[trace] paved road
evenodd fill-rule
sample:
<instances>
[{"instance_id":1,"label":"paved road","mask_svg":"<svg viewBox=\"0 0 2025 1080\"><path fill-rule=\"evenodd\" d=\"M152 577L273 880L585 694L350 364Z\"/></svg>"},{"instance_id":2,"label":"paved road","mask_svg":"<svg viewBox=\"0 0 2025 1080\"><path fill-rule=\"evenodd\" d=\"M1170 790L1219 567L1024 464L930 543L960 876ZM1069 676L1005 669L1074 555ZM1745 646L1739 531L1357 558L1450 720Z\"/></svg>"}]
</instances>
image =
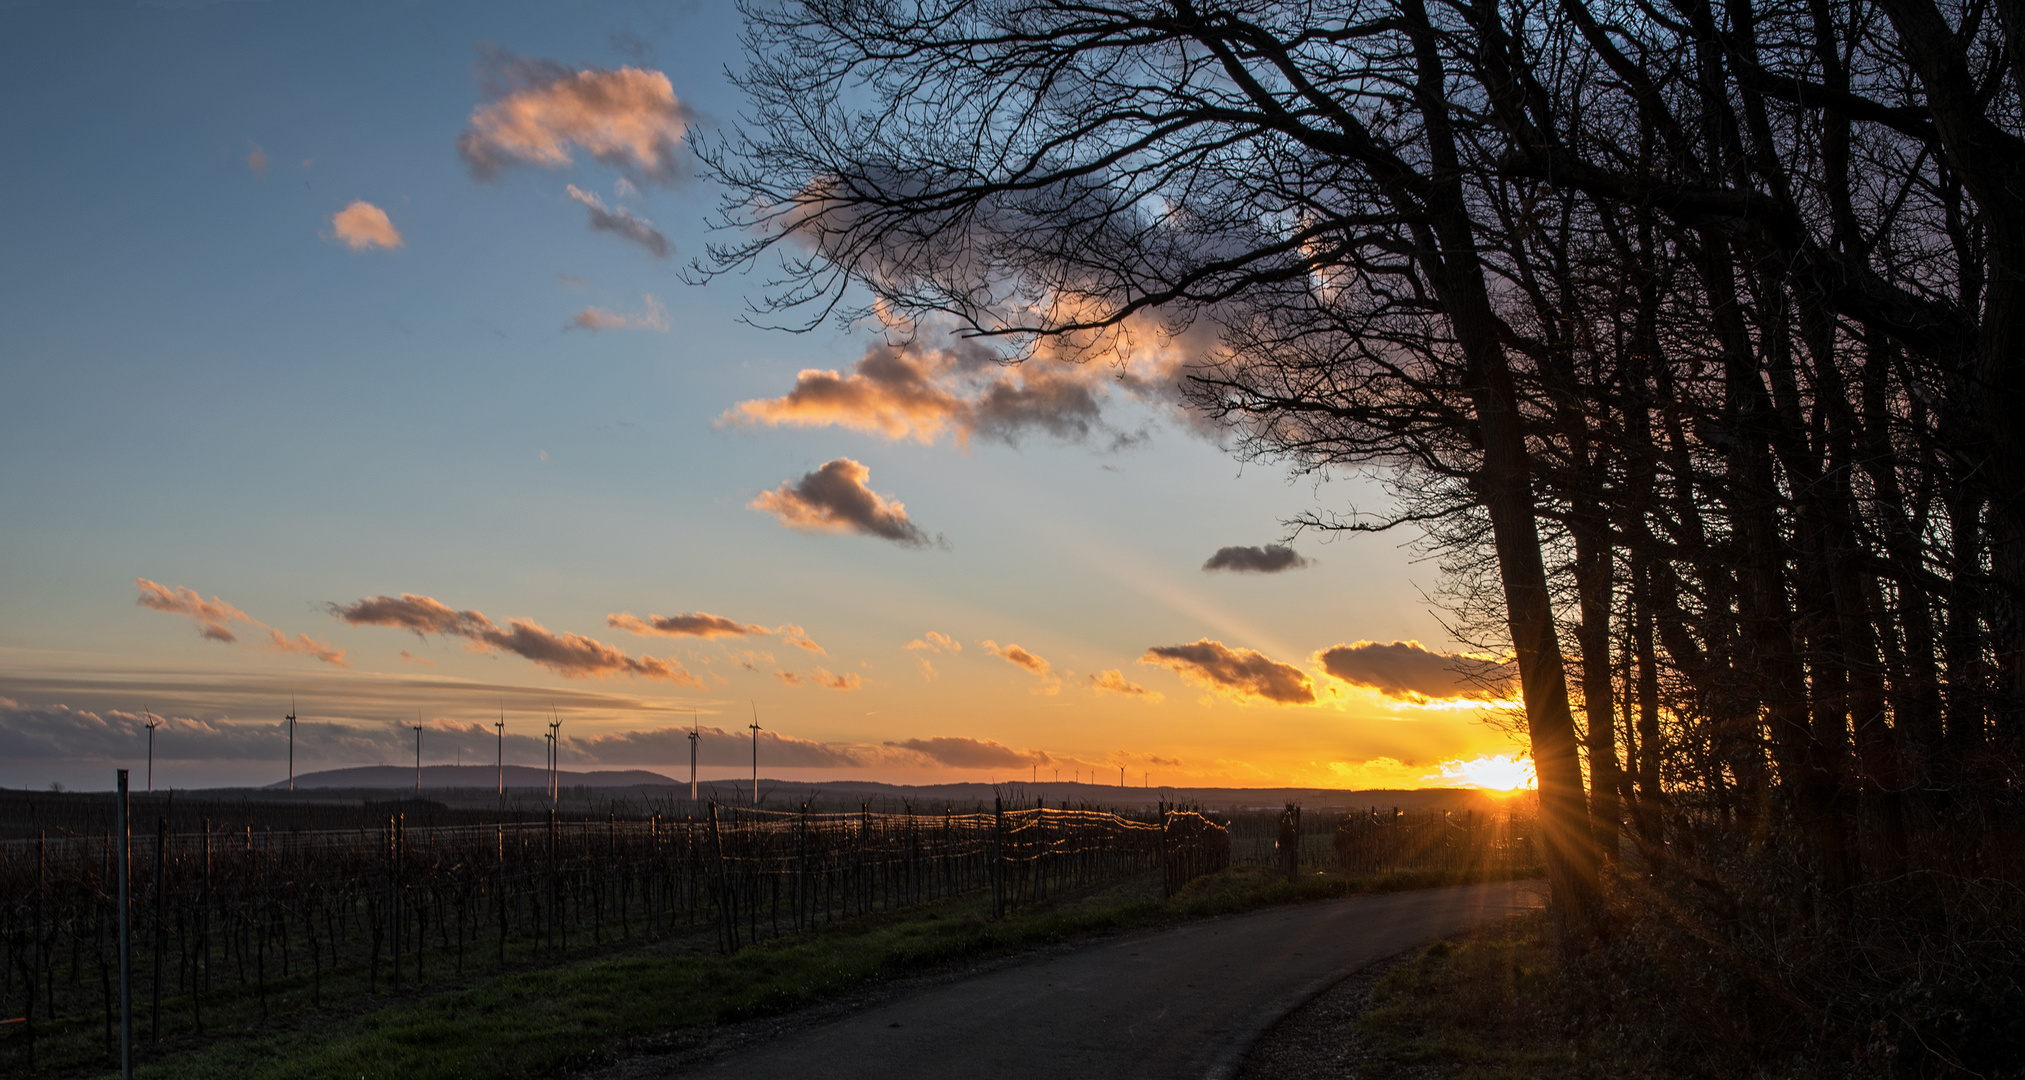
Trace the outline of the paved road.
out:
<instances>
[{"instance_id":1,"label":"paved road","mask_svg":"<svg viewBox=\"0 0 2025 1080\"><path fill-rule=\"evenodd\" d=\"M1279 1018L1365 964L1426 941L1541 904L1541 885L1519 882L1398 893L1280 908L1115 938L942 985L839 1019L703 1061L673 1076L753 1080L1030 1080L1099 1077L1121 1080L1224 1080L1235 1075L1247 1048Z\"/></svg>"}]
</instances>

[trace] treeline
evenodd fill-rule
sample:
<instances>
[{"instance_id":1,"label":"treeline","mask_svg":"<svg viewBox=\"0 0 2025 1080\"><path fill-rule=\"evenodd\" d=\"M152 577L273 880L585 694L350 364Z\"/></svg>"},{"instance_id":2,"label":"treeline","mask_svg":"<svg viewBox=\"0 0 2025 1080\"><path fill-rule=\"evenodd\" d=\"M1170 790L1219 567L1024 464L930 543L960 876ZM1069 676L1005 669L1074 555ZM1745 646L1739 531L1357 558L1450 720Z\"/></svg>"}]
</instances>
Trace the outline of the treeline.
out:
<instances>
[{"instance_id":1,"label":"treeline","mask_svg":"<svg viewBox=\"0 0 2025 1080\"><path fill-rule=\"evenodd\" d=\"M1112 362L1144 397L1177 383L1185 406L1226 426L1242 453L1309 471L1373 468L1395 485L1396 510L1309 515L1295 527L1363 532L1412 525L1443 562L1455 626L1512 663L1474 676L1519 693L1541 787L1545 852L1566 954L1618 956L1615 980L1693 998L1700 1034L1659 1023L1731 1068L1792 1057L1870 1072L1988 1073L2025 1057L2015 1017L2025 1005L2025 866L2019 776L2025 745L2025 9L2011 0L1556 0L1374 0L1056 3L938 1L913 5L780 4L752 10L747 124L702 156L731 192L725 214L751 237L717 250L706 269L735 270L774 250L787 273L761 308L789 322L870 296L889 327L954 325L1032 363ZM1032 406L1064 376L1031 373Z\"/></svg>"}]
</instances>

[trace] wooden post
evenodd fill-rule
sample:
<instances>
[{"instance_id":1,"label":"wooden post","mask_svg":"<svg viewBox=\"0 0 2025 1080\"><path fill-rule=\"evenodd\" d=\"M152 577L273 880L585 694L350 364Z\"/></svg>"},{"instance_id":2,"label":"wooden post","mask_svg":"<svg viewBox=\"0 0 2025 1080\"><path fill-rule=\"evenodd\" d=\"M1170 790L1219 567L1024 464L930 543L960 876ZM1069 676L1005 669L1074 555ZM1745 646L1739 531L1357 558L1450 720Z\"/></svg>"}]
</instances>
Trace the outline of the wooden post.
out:
<instances>
[{"instance_id":1,"label":"wooden post","mask_svg":"<svg viewBox=\"0 0 2025 1080\"><path fill-rule=\"evenodd\" d=\"M133 1070L131 975L130 878L131 873L129 783L129 770L119 769L117 773L117 810L116 837L119 971L120 1063L123 1080L132 1080Z\"/></svg>"}]
</instances>

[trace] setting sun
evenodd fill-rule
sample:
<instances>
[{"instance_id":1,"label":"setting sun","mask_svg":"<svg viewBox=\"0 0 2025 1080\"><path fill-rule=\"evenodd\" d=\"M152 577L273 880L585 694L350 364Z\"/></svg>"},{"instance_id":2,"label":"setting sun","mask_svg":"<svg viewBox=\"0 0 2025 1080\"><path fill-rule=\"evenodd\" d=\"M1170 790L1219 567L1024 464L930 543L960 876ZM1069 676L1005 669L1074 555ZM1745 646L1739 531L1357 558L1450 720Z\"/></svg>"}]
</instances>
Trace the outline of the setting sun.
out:
<instances>
[{"instance_id":1,"label":"setting sun","mask_svg":"<svg viewBox=\"0 0 2025 1080\"><path fill-rule=\"evenodd\" d=\"M1438 773L1425 778L1431 782L1440 781L1451 785L1475 787L1498 792L1515 792L1531 786L1535 780L1534 765L1530 757L1500 754L1482 756L1466 761L1452 761L1443 763Z\"/></svg>"}]
</instances>

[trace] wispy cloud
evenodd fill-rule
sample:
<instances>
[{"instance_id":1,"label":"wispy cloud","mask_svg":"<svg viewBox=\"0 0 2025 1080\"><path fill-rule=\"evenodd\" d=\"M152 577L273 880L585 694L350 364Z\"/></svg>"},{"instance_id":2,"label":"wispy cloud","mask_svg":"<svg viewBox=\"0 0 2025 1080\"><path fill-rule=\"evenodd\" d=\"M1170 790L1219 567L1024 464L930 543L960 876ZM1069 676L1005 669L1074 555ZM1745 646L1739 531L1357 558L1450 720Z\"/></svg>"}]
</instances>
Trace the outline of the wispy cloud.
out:
<instances>
[{"instance_id":1,"label":"wispy cloud","mask_svg":"<svg viewBox=\"0 0 2025 1080\"><path fill-rule=\"evenodd\" d=\"M573 69L551 61L520 57L496 49L481 54L480 75L489 100L474 111L456 146L476 179L490 179L512 163L553 169L571 165L573 147L603 163L620 168L638 182L674 183L678 176L679 147L691 115L674 94L670 80L663 72L632 67Z\"/></svg>"},{"instance_id":2,"label":"wispy cloud","mask_svg":"<svg viewBox=\"0 0 2025 1080\"><path fill-rule=\"evenodd\" d=\"M1138 698L1149 703L1156 703L1164 699L1164 695L1129 681L1120 670L1105 670L1087 677L1093 690L1113 693Z\"/></svg>"},{"instance_id":3,"label":"wispy cloud","mask_svg":"<svg viewBox=\"0 0 2025 1080\"><path fill-rule=\"evenodd\" d=\"M785 482L773 491L762 493L749 507L772 515L785 526L806 532L829 533L855 532L884 539L908 547L925 547L935 542L909 519L903 503L881 496L868 487L869 469L855 460L839 457L794 481Z\"/></svg>"},{"instance_id":4,"label":"wispy cloud","mask_svg":"<svg viewBox=\"0 0 2025 1080\"><path fill-rule=\"evenodd\" d=\"M305 655L338 666L347 666L344 651L302 633L292 638L214 595L208 600L187 587L163 585L138 576L134 583L139 592L136 603L152 610L184 616L196 623L200 636L210 640L271 652ZM264 632L265 636L256 642L242 642L230 625L236 621Z\"/></svg>"},{"instance_id":5,"label":"wispy cloud","mask_svg":"<svg viewBox=\"0 0 2025 1080\"><path fill-rule=\"evenodd\" d=\"M1369 687L1390 698L1413 701L1452 699L1491 701L1509 697L1514 690L1512 668L1487 658L1431 651L1416 640L1385 642L1364 641L1335 646L1317 654L1316 658L1327 673L1351 685Z\"/></svg>"},{"instance_id":6,"label":"wispy cloud","mask_svg":"<svg viewBox=\"0 0 2025 1080\"><path fill-rule=\"evenodd\" d=\"M885 746L917 753L936 763L950 767L972 769L1022 767L1051 763L1054 759L1041 750L1016 750L995 741L963 737L944 737L885 742Z\"/></svg>"},{"instance_id":7,"label":"wispy cloud","mask_svg":"<svg viewBox=\"0 0 2025 1080\"><path fill-rule=\"evenodd\" d=\"M1269 544L1264 546L1227 546L1219 549L1201 566L1204 572L1227 571L1245 573L1276 573L1311 566L1312 562L1286 545Z\"/></svg>"},{"instance_id":8,"label":"wispy cloud","mask_svg":"<svg viewBox=\"0 0 2025 1080\"><path fill-rule=\"evenodd\" d=\"M258 144L249 142L250 148L245 160L247 166L258 178L263 179L269 167L268 155Z\"/></svg>"},{"instance_id":9,"label":"wispy cloud","mask_svg":"<svg viewBox=\"0 0 2025 1080\"><path fill-rule=\"evenodd\" d=\"M994 641L988 639L980 643L980 647L990 654L1005 660L1009 663L1025 670L1041 679L1044 685L1035 692L1054 694L1059 692L1060 680L1047 660L1015 644L1011 644L1001 647Z\"/></svg>"},{"instance_id":10,"label":"wispy cloud","mask_svg":"<svg viewBox=\"0 0 2025 1080\"><path fill-rule=\"evenodd\" d=\"M862 678L854 673L834 674L819 666L815 671L814 680L818 685L830 690L846 691L858 689L862 684Z\"/></svg>"},{"instance_id":11,"label":"wispy cloud","mask_svg":"<svg viewBox=\"0 0 2025 1080\"><path fill-rule=\"evenodd\" d=\"M329 611L349 624L393 627L424 635L433 633L464 638L479 647L515 654L568 679L625 675L664 681L701 690L702 683L675 661L645 656L635 657L581 634L553 632L528 619L510 619L503 629L476 610L455 610L431 597L404 593L399 597L377 596L346 604L329 604Z\"/></svg>"},{"instance_id":12,"label":"wispy cloud","mask_svg":"<svg viewBox=\"0 0 2025 1080\"><path fill-rule=\"evenodd\" d=\"M907 649L939 653L944 651L953 653L962 651L962 644L952 637L933 631L928 631L920 638L909 642L903 647Z\"/></svg>"},{"instance_id":13,"label":"wispy cloud","mask_svg":"<svg viewBox=\"0 0 2025 1080\"><path fill-rule=\"evenodd\" d=\"M327 235L355 252L376 247L389 250L403 246L404 238L383 209L363 200L354 200L330 218L331 232Z\"/></svg>"},{"instance_id":14,"label":"wispy cloud","mask_svg":"<svg viewBox=\"0 0 2025 1080\"><path fill-rule=\"evenodd\" d=\"M563 326L563 331L582 330L593 333L615 329L646 329L666 333L670 329L665 308L652 294L645 294L643 298L643 309L639 314L630 315L614 312L595 306L590 306L572 316Z\"/></svg>"},{"instance_id":15,"label":"wispy cloud","mask_svg":"<svg viewBox=\"0 0 2025 1080\"><path fill-rule=\"evenodd\" d=\"M590 226L593 230L611 233L639 247L658 258L668 258L673 252L673 245L665 235L654 228L652 222L637 215L622 207L609 207L593 192L586 191L571 184L566 187L568 196L587 208Z\"/></svg>"},{"instance_id":16,"label":"wispy cloud","mask_svg":"<svg viewBox=\"0 0 2025 1080\"><path fill-rule=\"evenodd\" d=\"M1294 665L1276 661L1254 650L1228 647L1217 641L1202 639L1192 644L1151 647L1139 662L1169 668L1190 681L1238 701L1266 700L1282 704L1310 704L1316 701L1311 679Z\"/></svg>"},{"instance_id":17,"label":"wispy cloud","mask_svg":"<svg viewBox=\"0 0 2025 1080\"><path fill-rule=\"evenodd\" d=\"M776 636L784 643L821 655L826 654L824 649L810 638L803 627L791 623L772 628L757 624L749 624L701 611L693 613L679 613L672 616L650 615L644 619L628 613L614 613L607 616L608 626L641 636L696 637L707 639L728 637Z\"/></svg>"}]
</instances>

